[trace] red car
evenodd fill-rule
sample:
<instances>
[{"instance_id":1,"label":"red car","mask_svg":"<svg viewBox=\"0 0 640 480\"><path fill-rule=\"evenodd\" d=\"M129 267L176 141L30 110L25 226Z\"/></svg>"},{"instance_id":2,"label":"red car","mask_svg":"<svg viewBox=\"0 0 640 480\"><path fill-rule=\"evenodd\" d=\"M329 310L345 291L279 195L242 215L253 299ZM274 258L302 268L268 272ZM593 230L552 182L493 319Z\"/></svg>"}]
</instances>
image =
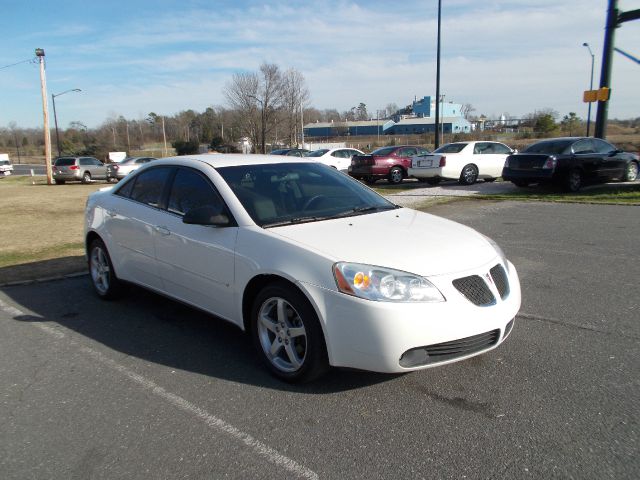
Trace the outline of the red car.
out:
<instances>
[{"instance_id":1,"label":"red car","mask_svg":"<svg viewBox=\"0 0 640 480\"><path fill-rule=\"evenodd\" d=\"M352 157L349 175L357 179L365 181L371 185L380 179L385 178L392 184L397 184L401 183L403 179L408 177L407 171L411 164L411 158L416 155L429 154L428 150L422 147L404 145L406 146L398 146L382 147L375 150L370 154L364 155L356 155Z\"/></svg>"}]
</instances>

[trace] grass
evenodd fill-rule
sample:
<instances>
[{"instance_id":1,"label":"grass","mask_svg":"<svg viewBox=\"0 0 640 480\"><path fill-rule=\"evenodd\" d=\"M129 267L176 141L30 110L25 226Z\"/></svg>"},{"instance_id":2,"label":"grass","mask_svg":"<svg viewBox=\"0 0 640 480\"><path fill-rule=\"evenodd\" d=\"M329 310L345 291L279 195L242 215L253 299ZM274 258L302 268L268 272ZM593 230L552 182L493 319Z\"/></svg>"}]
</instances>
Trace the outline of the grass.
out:
<instances>
[{"instance_id":1,"label":"grass","mask_svg":"<svg viewBox=\"0 0 640 480\"><path fill-rule=\"evenodd\" d=\"M577 193L563 193L541 188L524 188L518 191L500 194L476 195L473 198L484 200L517 200L574 203L607 204L620 205L640 205L640 184L632 184L628 185L619 185L615 186L611 185L595 186Z\"/></svg>"},{"instance_id":2,"label":"grass","mask_svg":"<svg viewBox=\"0 0 640 480\"><path fill-rule=\"evenodd\" d=\"M21 273L17 277L13 266L38 263L38 268L33 269L40 276L46 277L53 276L60 271L60 261L50 262L51 259L72 258L75 265L84 254L83 245L83 222L84 208L88 194L108 185L105 183L83 184L47 185L45 177L34 177L14 176L0 180L0 203L2 210L2 219L0 226L0 284L29 278L34 274L25 268L19 269ZM52 265L52 271L47 270L48 263ZM84 268L84 262L79 268Z\"/></svg>"}]
</instances>

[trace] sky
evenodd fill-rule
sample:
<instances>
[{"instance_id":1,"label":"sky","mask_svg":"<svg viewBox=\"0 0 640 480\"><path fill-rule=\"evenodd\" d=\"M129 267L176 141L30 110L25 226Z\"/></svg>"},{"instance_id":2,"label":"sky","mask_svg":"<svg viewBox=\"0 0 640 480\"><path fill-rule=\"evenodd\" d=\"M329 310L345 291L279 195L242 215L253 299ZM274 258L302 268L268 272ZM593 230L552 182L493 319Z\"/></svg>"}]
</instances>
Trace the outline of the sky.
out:
<instances>
[{"instance_id":1,"label":"sky","mask_svg":"<svg viewBox=\"0 0 640 480\"><path fill-rule=\"evenodd\" d=\"M2 35L0 42L0 126L43 127L39 66L32 62L15 63L34 58L34 48L45 49L48 102L51 111L51 95L77 88L83 90L55 98L59 126L64 129L75 120L91 128L122 115L129 120L145 118L150 112L168 116L190 108L200 112L211 106L228 106L222 90L236 72L256 71L263 62L278 64L282 69L295 68L305 76L314 108L344 111L363 102L371 114L391 103L405 107L416 97L435 96L436 74L437 0L298 0L266 1L238 0L108 0L0 0ZM563 116L571 112L586 120L588 106L582 102L583 91L589 88L591 56L582 43L587 42L595 55L594 86L599 86L607 0L442 0L441 91L447 101L473 105L476 114L498 119L502 113L516 117L549 107ZM640 65L615 52L613 64L609 118L634 118L640 116ZM626 23L616 30L615 46L640 58L640 20ZM640 9L640 0L618 0L621 11Z\"/></svg>"}]
</instances>

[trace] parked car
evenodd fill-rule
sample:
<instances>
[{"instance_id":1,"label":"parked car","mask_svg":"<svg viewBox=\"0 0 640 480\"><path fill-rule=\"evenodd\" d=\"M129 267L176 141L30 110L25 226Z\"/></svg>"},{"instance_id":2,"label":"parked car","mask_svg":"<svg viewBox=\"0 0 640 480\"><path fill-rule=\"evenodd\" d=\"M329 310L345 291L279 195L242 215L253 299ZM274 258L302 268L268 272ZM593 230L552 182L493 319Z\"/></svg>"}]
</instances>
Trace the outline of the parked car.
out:
<instances>
[{"instance_id":1,"label":"parked car","mask_svg":"<svg viewBox=\"0 0 640 480\"><path fill-rule=\"evenodd\" d=\"M89 183L93 180L101 179L106 181L107 177L107 168L105 164L96 158L80 156L79 157L71 156L61 157L55 159L53 169L53 177L56 184L63 184L68 181L80 181L83 183Z\"/></svg>"},{"instance_id":2,"label":"parked car","mask_svg":"<svg viewBox=\"0 0 640 480\"><path fill-rule=\"evenodd\" d=\"M10 161L8 155L9 154L0 154L0 178L11 175L13 172L13 166Z\"/></svg>"},{"instance_id":3,"label":"parked car","mask_svg":"<svg viewBox=\"0 0 640 480\"><path fill-rule=\"evenodd\" d=\"M378 148L368 155L357 155L352 158L351 166L348 174L357 179L363 180L371 184L375 183L377 180L385 178L392 184L397 184L401 183L403 179L408 177L408 170L411 165L411 158L415 156L430 153L427 149L417 146L403 145L405 146L391 146Z\"/></svg>"},{"instance_id":4,"label":"parked car","mask_svg":"<svg viewBox=\"0 0 640 480\"><path fill-rule=\"evenodd\" d=\"M446 144L437 149L433 153L420 155L413 157L411 167L408 171L409 175L433 185L437 184L443 179L453 179L464 185L474 184L479 178L489 182L494 181L501 175L507 155L514 153L512 149L506 145L498 142L482 141L473 141L471 142L459 142Z\"/></svg>"},{"instance_id":5,"label":"parked car","mask_svg":"<svg viewBox=\"0 0 640 480\"><path fill-rule=\"evenodd\" d=\"M91 282L98 296L108 300L120 294L123 281L137 284L208 312L249 332L264 364L278 378L291 382L311 380L325 372L330 365L383 372L406 372L462 360L495 348L509 335L522 298L517 271L494 242L474 230L448 220L395 205L348 176L308 159L287 159L264 155L220 155L167 158L146 164L114 186L89 195L85 214L85 237ZM374 240L383 233L384 242Z\"/></svg>"},{"instance_id":6,"label":"parked car","mask_svg":"<svg viewBox=\"0 0 640 480\"><path fill-rule=\"evenodd\" d=\"M584 184L610 181L615 178L625 181L633 181L637 179L639 162L637 155L621 151L608 142L597 138L579 137L566 137L539 141L529 146L520 153L508 156L502 174L503 178L522 188L533 183L552 183L558 185L571 192L577 192Z\"/></svg>"},{"instance_id":7,"label":"parked car","mask_svg":"<svg viewBox=\"0 0 640 480\"><path fill-rule=\"evenodd\" d=\"M291 156L304 157L311 151L307 149L293 148L288 148L286 149L280 149L274 150L269 153L272 155L276 155Z\"/></svg>"},{"instance_id":8,"label":"parked car","mask_svg":"<svg viewBox=\"0 0 640 480\"><path fill-rule=\"evenodd\" d=\"M354 155L365 155L363 151L351 148L335 148L331 149L321 149L313 151L306 155L306 157L315 159L314 160L327 165L343 172L347 172L351 164L351 160Z\"/></svg>"},{"instance_id":9,"label":"parked car","mask_svg":"<svg viewBox=\"0 0 640 480\"><path fill-rule=\"evenodd\" d=\"M144 164L157 159L153 157L128 157L120 162L116 163L107 164L107 180L120 180L133 171L139 168Z\"/></svg>"}]
</instances>

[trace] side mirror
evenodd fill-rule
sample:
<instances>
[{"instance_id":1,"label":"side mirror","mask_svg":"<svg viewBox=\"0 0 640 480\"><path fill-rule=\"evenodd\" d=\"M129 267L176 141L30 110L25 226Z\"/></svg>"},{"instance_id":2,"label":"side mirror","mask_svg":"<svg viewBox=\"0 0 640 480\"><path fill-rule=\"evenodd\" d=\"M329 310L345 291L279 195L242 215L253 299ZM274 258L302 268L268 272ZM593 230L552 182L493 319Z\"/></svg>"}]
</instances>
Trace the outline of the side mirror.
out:
<instances>
[{"instance_id":1,"label":"side mirror","mask_svg":"<svg viewBox=\"0 0 640 480\"><path fill-rule=\"evenodd\" d=\"M511 153L514 154L515 154L519 153L517 149L513 149Z\"/></svg>"},{"instance_id":2,"label":"side mirror","mask_svg":"<svg viewBox=\"0 0 640 480\"><path fill-rule=\"evenodd\" d=\"M225 227L229 225L230 221L228 216L224 214L222 206L205 205L203 206L194 208L186 212L183 218L183 223L207 226Z\"/></svg>"}]
</instances>

